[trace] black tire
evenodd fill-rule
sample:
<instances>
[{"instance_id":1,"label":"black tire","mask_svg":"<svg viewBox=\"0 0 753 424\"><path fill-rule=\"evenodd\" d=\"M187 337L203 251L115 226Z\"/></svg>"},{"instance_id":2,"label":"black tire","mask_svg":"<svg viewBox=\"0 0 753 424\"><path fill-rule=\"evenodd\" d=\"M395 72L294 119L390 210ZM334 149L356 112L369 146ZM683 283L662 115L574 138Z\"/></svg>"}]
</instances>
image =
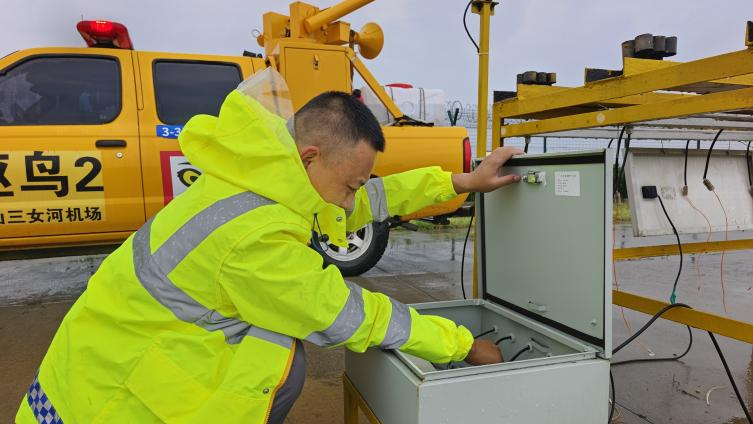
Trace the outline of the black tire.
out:
<instances>
[{"instance_id":1,"label":"black tire","mask_svg":"<svg viewBox=\"0 0 753 424\"><path fill-rule=\"evenodd\" d=\"M344 277L360 275L375 266L382 256L387 246L390 227L388 221L371 223L353 233L348 234L349 242L357 238L363 242L360 247L351 242L346 253L331 244L316 241L312 241L312 247L322 255L326 266L330 264L337 266ZM317 234L315 240L319 239Z\"/></svg>"}]
</instances>

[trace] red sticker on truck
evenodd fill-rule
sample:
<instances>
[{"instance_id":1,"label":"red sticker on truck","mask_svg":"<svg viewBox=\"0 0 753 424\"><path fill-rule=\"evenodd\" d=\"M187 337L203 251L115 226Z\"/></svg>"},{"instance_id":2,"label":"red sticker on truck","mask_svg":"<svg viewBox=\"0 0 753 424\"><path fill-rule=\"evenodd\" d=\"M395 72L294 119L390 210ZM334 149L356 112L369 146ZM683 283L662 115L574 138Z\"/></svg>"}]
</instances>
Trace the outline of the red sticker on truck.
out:
<instances>
[{"instance_id":1,"label":"red sticker on truck","mask_svg":"<svg viewBox=\"0 0 753 424\"><path fill-rule=\"evenodd\" d=\"M201 175L201 171L197 168L189 163L181 151L162 151L160 154L163 187L164 203L167 204L175 197L182 193Z\"/></svg>"}]
</instances>

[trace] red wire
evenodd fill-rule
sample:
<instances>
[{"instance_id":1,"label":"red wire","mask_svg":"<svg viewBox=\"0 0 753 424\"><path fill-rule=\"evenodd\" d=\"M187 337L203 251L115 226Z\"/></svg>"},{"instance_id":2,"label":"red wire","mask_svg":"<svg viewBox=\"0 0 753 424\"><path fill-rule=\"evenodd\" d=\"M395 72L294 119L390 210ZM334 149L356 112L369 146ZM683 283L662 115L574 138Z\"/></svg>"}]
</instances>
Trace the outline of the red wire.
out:
<instances>
[{"instance_id":1,"label":"red wire","mask_svg":"<svg viewBox=\"0 0 753 424\"><path fill-rule=\"evenodd\" d=\"M616 262L613 257L612 262L614 285L617 290L619 290L619 278L616 266ZM625 326L629 333L633 332L630 324L626 317L624 307L620 306L621 315ZM640 340L635 340L650 356L654 356L654 352L650 348L643 344ZM614 225L613 226L613 250L616 246L616 239L615 237L616 233Z\"/></svg>"},{"instance_id":2,"label":"red wire","mask_svg":"<svg viewBox=\"0 0 753 424\"><path fill-rule=\"evenodd\" d=\"M694 205L690 198L686 196L685 198L693 209L703 217L707 223L708 230L706 243L710 242L712 228L711 223L707 216ZM701 254L696 257L695 265L697 273L697 288L699 292L701 289L701 275L699 262Z\"/></svg>"},{"instance_id":3,"label":"red wire","mask_svg":"<svg viewBox=\"0 0 753 424\"><path fill-rule=\"evenodd\" d=\"M728 313L727 309L726 298L726 290L724 282L724 264L725 250L721 250L720 273L720 282L722 294L722 299L724 312ZM722 210L725 218L725 241L728 241L728 233L729 225L726 210L723 205L720 198L714 189L712 191L717 199Z\"/></svg>"}]
</instances>

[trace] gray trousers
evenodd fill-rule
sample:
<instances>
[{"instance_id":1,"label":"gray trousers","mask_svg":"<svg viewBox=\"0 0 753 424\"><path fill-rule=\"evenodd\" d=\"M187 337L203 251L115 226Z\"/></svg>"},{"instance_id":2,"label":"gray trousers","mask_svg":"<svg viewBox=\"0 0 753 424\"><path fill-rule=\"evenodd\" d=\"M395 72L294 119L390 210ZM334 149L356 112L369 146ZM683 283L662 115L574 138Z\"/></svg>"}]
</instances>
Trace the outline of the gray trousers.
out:
<instances>
[{"instance_id":1,"label":"gray trousers","mask_svg":"<svg viewBox=\"0 0 753 424\"><path fill-rule=\"evenodd\" d=\"M269 417L268 424L282 424L301 392L304 384L306 363L304 347L300 340L296 340L296 348L295 353L287 379L283 385L277 392L274 399Z\"/></svg>"}]
</instances>

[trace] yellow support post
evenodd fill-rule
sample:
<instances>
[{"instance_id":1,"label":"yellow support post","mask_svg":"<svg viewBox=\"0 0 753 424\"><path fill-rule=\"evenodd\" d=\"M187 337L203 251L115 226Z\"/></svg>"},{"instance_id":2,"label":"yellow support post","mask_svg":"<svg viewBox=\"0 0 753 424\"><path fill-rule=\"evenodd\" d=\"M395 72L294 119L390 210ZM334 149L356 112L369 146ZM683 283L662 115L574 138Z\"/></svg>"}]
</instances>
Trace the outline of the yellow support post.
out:
<instances>
[{"instance_id":1,"label":"yellow support post","mask_svg":"<svg viewBox=\"0 0 753 424\"><path fill-rule=\"evenodd\" d=\"M384 90L373 75L370 72L351 49L348 49L347 54L350 61L355 69L388 110L391 115L396 119L402 118L404 115L388 94Z\"/></svg>"},{"instance_id":2,"label":"yellow support post","mask_svg":"<svg viewBox=\"0 0 753 424\"><path fill-rule=\"evenodd\" d=\"M343 373L344 414L344 424L358 424L359 420L359 409L371 424L380 424L380 422L373 411L345 373Z\"/></svg>"},{"instance_id":3,"label":"yellow support post","mask_svg":"<svg viewBox=\"0 0 753 424\"><path fill-rule=\"evenodd\" d=\"M472 290L472 298L479 298L478 287L478 258L477 254L478 250L478 244L476 235L479 226L477 219L474 224L474 245L473 266L473 270L472 279L473 283Z\"/></svg>"},{"instance_id":4,"label":"yellow support post","mask_svg":"<svg viewBox=\"0 0 753 424\"><path fill-rule=\"evenodd\" d=\"M489 50L490 18L493 14L494 7L499 3L488 0L477 0L472 2L472 13L480 15L480 29L478 59L478 108L476 145L476 158L485 158L486 152L488 113L487 107L488 101L488 84ZM477 257L478 243L474 233L474 254L473 283L472 294L473 298L478 298L478 293Z\"/></svg>"},{"instance_id":5,"label":"yellow support post","mask_svg":"<svg viewBox=\"0 0 753 424\"><path fill-rule=\"evenodd\" d=\"M478 115L476 156L479 158L485 157L486 151L488 112L487 108L488 100L488 79L489 57L489 48L490 18L493 14L493 10L497 3L490 0L475 0L472 4L472 12L480 15L480 30L478 60Z\"/></svg>"},{"instance_id":6,"label":"yellow support post","mask_svg":"<svg viewBox=\"0 0 753 424\"><path fill-rule=\"evenodd\" d=\"M494 125L493 123L492 128L492 132L491 149L492 151L497 148L501 146L500 125ZM494 114L492 111L492 117L494 120Z\"/></svg>"}]
</instances>

